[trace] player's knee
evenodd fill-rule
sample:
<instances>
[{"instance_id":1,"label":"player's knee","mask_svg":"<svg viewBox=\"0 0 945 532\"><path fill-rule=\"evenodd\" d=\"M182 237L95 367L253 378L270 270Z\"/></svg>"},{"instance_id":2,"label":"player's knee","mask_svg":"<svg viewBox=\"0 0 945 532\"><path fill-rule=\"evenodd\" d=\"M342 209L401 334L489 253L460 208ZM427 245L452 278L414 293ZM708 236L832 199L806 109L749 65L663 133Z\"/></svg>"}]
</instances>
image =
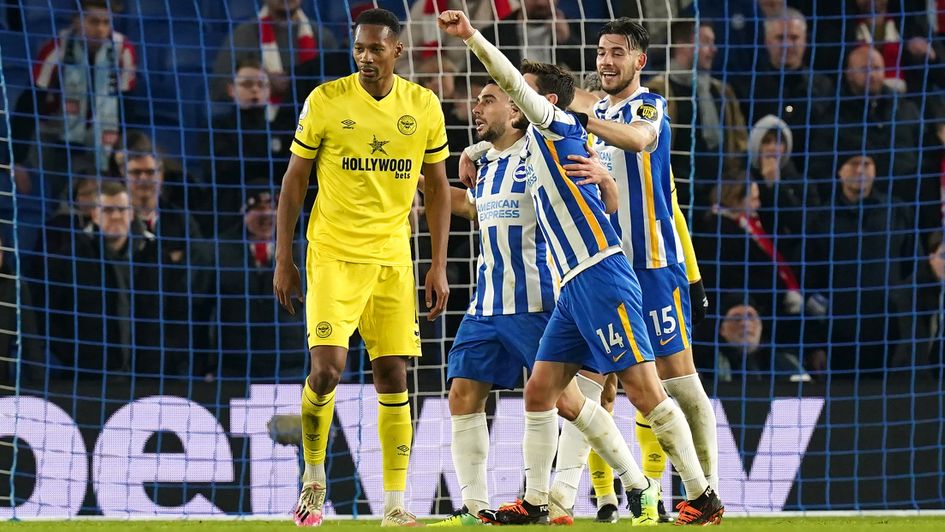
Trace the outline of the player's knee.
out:
<instances>
[{"instance_id":1,"label":"player's knee","mask_svg":"<svg viewBox=\"0 0 945 532\"><path fill-rule=\"evenodd\" d=\"M559 415L566 420L573 421L580 413L583 403L587 399L582 396L574 396L567 394L565 394L558 398L556 405Z\"/></svg>"},{"instance_id":2,"label":"player's knee","mask_svg":"<svg viewBox=\"0 0 945 532\"><path fill-rule=\"evenodd\" d=\"M536 379L531 378L526 383L524 395L525 409L532 412L539 411L546 411L552 409L554 406L556 398L553 398L549 387L540 382Z\"/></svg>"},{"instance_id":3,"label":"player's knee","mask_svg":"<svg viewBox=\"0 0 945 532\"><path fill-rule=\"evenodd\" d=\"M316 394L323 395L327 394L336 388L341 378L341 370L331 365L320 365L314 364L308 378L309 385Z\"/></svg>"},{"instance_id":4,"label":"player's knee","mask_svg":"<svg viewBox=\"0 0 945 532\"><path fill-rule=\"evenodd\" d=\"M485 411L485 405L488 395L481 397L477 390L469 386L457 385L458 380L454 380L450 388L448 399L450 411L451 415L463 415L476 413Z\"/></svg>"},{"instance_id":5,"label":"player's knee","mask_svg":"<svg viewBox=\"0 0 945 532\"><path fill-rule=\"evenodd\" d=\"M600 403L603 408L609 412L612 412L613 410L617 392L616 385L611 386L606 384L601 394Z\"/></svg>"},{"instance_id":6,"label":"player's knee","mask_svg":"<svg viewBox=\"0 0 945 532\"><path fill-rule=\"evenodd\" d=\"M400 357L384 357L384 358L374 360L372 366L374 384L378 393L396 393L401 392L407 389L406 374L406 361Z\"/></svg>"}]
</instances>

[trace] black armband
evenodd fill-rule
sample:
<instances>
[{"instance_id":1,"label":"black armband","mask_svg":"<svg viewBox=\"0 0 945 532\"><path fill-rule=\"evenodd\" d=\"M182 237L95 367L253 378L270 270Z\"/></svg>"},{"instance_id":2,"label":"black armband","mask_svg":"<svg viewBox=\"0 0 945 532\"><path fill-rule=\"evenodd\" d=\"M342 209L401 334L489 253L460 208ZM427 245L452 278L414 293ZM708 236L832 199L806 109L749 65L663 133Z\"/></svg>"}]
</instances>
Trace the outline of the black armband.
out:
<instances>
[{"instance_id":1,"label":"black armband","mask_svg":"<svg viewBox=\"0 0 945 532\"><path fill-rule=\"evenodd\" d=\"M577 118L580 124L586 129L588 124L589 119L589 115L585 113L578 112L574 112L574 114Z\"/></svg>"}]
</instances>

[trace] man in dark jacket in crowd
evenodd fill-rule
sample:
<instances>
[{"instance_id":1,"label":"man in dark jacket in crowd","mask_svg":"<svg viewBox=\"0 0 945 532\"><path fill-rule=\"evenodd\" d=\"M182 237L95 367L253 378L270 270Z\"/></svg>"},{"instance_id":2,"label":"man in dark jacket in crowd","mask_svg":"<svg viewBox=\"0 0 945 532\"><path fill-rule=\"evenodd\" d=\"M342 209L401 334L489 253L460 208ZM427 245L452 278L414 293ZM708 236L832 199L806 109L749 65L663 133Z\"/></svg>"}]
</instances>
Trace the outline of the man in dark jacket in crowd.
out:
<instances>
[{"instance_id":1,"label":"man in dark jacket in crowd","mask_svg":"<svg viewBox=\"0 0 945 532\"><path fill-rule=\"evenodd\" d=\"M825 342L826 358L809 362L809 369L827 369L838 370L837 376L853 376L858 369L860 376L882 376L890 363L885 359L894 309L889 296L892 288L901 285L912 273L917 260L913 215L906 208L894 206L899 201L885 195L874 187L877 170L874 160L869 155L853 155L845 160L839 170L832 207L810 218L808 226L806 287L809 292L819 293L828 299L826 322L821 340Z\"/></svg>"},{"instance_id":2,"label":"man in dark jacket in crowd","mask_svg":"<svg viewBox=\"0 0 945 532\"><path fill-rule=\"evenodd\" d=\"M138 224L135 228L133 207L128 193L123 185L114 181L106 181L102 185L93 217L94 222L64 250L53 250L48 260L49 320L49 347L67 371L75 371L80 379L101 379L111 372L125 373L133 370L154 371L161 356L160 311L162 307L158 262L159 251L156 237Z\"/></svg>"},{"instance_id":3,"label":"man in dark jacket in crowd","mask_svg":"<svg viewBox=\"0 0 945 532\"><path fill-rule=\"evenodd\" d=\"M728 80L736 88L748 124L753 124L766 115L772 115L785 121L794 133L794 151L799 154L820 149L815 142L816 136L826 121L833 118L833 108L836 99L833 83L825 76L812 72L806 61L808 24L804 15L795 9L787 8L781 13L765 20L764 25L766 50L758 54L758 64L754 72L732 77ZM796 160L797 167L803 172L806 162L803 160Z\"/></svg>"},{"instance_id":4,"label":"man in dark jacket in crowd","mask_svg":"<svg viewBox=\"0 0 945 532\"><path fill-rule=\"evenodd\" d=\"M219 337L219 374L226 378L277 379L281 376L290 376L295 379L302 375L307 364L305 330L301 313L293 316L284 310L272 296L273 261L274 257L276 199L270 191L267 181L252 183L243 211L243 225L222 236L219 243L218 285L219 289L218 312L221 325Z\"/></svg>"},{"instance_id":5,"label":"man in dark jacket in crowd","mask_svg":"<svg viewBox=\"0 0 945 532\"><path fill-rule=\"evenodd\" d=\"M214 120L212 139L212 158L204 173L212 187L204 196L204 201L198 206L203 214L200 222L205 235L218 235L241 226L240 209L245 203L244 188L248 182L283 175L289 155L289 150L296 127L297 115L292 105L272 105L270 78L256 59L244 59L239 63L234 77L228 88L234 106L230 112Z\"/></svg>"},{"instance_id":6,"label":"man in dark jacket in crowd","mask_svg":"<svg viewBox=\"0 0 945 532\"><path fill-rule=\"evenodd\" d=\"M209 243L205 241L193 217L169 200L162 192L164 177L163 161L154 153L128 151L123 158L124 163L120 168L132 201L136 221L156 238L162 281L161 287L166 320L161 323L165 351L163 364L154 364L151 369L165 374L189 375L194 364L193 355L201 359L207 346L209 331L204 294L208 293L211 276Z\"/></svg>"},{"instance_id":7,"label":"man in dark jacket in crowd","mask_svg":"<svg viewBox=\"0 0 945 532\"><path fill-rule=\"evenodd\" d=\"M918 202L918 170L919 154L922 141L920 114L914 104L904 96L890 89L884 84L885 63L881 54L873 48L863 45L853 50L848 57L841 94L836 128L825 130L832 137L821 144L832 151L826 155L826 164L821 163L819 170L824 175L833 175L836 171L832 167L834 146L842 145L863 151L875 161L877 175L883 180L876 183L876 188L887 195L893 195L907 202Z\"/></svg>"}]
</instances>

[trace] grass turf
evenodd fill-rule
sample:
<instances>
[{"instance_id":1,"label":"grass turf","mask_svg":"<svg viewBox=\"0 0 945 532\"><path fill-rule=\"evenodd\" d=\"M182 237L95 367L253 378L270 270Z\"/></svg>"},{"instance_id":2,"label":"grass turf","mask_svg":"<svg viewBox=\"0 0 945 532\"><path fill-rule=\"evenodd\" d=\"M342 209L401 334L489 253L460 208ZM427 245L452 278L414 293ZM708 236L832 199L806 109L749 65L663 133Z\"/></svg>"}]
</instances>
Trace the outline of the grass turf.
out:
<instances>
[{"instance_id":1,"label":"grass turf","mask_svg":"<svg viewBox=\"0 0 945 532\"><path fill-rule=\"evenodd\" d=\"M0 522L0 531L49 531L62 532L109 531L172 531L269 532L280 530L292 530L296 528L290 520L278 521L233 520L187 521L115 521L76 520L70 521L40 521ZM864 530L881 531L907 530L912 531L945 531L945 517L897 517L867 516L863 517L819 517L727 518L722 522L725 529L735 531L758 531L777 530L794 532L817 531L857 532ZM321 529L350 531L380 528L377 521L361 520L325 521ZM597 524L591 521L579 520L575 525L564 530L572 532L620 530L630 522L624 519L616 525ZM672 525L659 525L666 528Z\"/></svg>"}]
</instances>

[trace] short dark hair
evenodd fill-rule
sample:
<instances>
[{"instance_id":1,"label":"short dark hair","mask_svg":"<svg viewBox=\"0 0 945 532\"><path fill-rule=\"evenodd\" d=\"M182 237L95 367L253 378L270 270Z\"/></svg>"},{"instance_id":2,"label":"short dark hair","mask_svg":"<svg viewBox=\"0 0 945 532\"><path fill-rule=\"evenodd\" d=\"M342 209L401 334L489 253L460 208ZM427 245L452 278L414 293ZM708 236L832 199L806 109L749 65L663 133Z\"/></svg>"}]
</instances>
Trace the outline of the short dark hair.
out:
<instances>
[{"instance_id":1,"label":"short dark hair","mask_svg":"<svg viewBox=\"0 0 945 532\"><path fill-rule=\"evenodd\" d=\"M106 179L102 181L99 191L100 195L103 196L113 197L123 193L127 193L127 189L124 184L120 181L112 179Z\"/></svg>"},{"instance_id":2,"label":"short dark hair","mask_svg":"<svg viewBox=\"0 0 945 532\"><path fill-rule=\"evenodd\" d=\"M536 76L537 80L538 91L540 95L556 94L558 98L557 106L562 109L566 109L573 101L575 90L575 81L571 73L559 66L551 64L536 62L524 59L520 69L523 74L532 74Z\"/></svg>"},{"instance_id":3,"label":"short dark hair","mask_svg":"<svg viewBox=\"0 0 945 532\"><path fill-rule=\"evenodd\" d=\"M626 17L621 17L604 25L598 33L598 39L604 35L612 34L625 36L630 49L646 52L649 45L650 35L644 26Z\"/></svg>"},{"instance_id":4,"label":"short dark hair","mask_svg":"<svg viewBox=\"0 0 945 532\"><path fill-rule=\"evenodd\" d=\"M362 25L376 25L388 27L395 36L399 36L401 32L401 24L395 14L388 10L380 8L366 10L359 14L355 20L355 27Z\"/></svg>"},{"instance_id":5,"label":"short dark hair","mask_svg":"<svg viewBox=\"0 0 945 532\"><path fill-rule=\"evenodd\" d=\"M82 10L93 9L100 9L107 10L111 12L122 12L124 7L122 0L81 0L79 4Z\"/></svg>"},{"instance_id":6,"label":"short dark hair","mask_svg":"<svg viewBox=\"0 0 945 532\"><path fill-rule=\"evenodd\" d=\"M696 27L694 21L678 21L671 24L670 30L671 32L671 44L691 44L695 42Z\"/></svg>"},{"instance_id":7,"label":"short dark hair","mask_svg":"<svg viewBox=\"0 0 945 532\"><path fill-rule=\"evenodd\" d=\"M241 69L246 68L251 68L259 70L264 70L260 59L256 57L252 56L247 56L242 58L237 61L235 66L234 75Z\"/></svg>"}]
</instances>

